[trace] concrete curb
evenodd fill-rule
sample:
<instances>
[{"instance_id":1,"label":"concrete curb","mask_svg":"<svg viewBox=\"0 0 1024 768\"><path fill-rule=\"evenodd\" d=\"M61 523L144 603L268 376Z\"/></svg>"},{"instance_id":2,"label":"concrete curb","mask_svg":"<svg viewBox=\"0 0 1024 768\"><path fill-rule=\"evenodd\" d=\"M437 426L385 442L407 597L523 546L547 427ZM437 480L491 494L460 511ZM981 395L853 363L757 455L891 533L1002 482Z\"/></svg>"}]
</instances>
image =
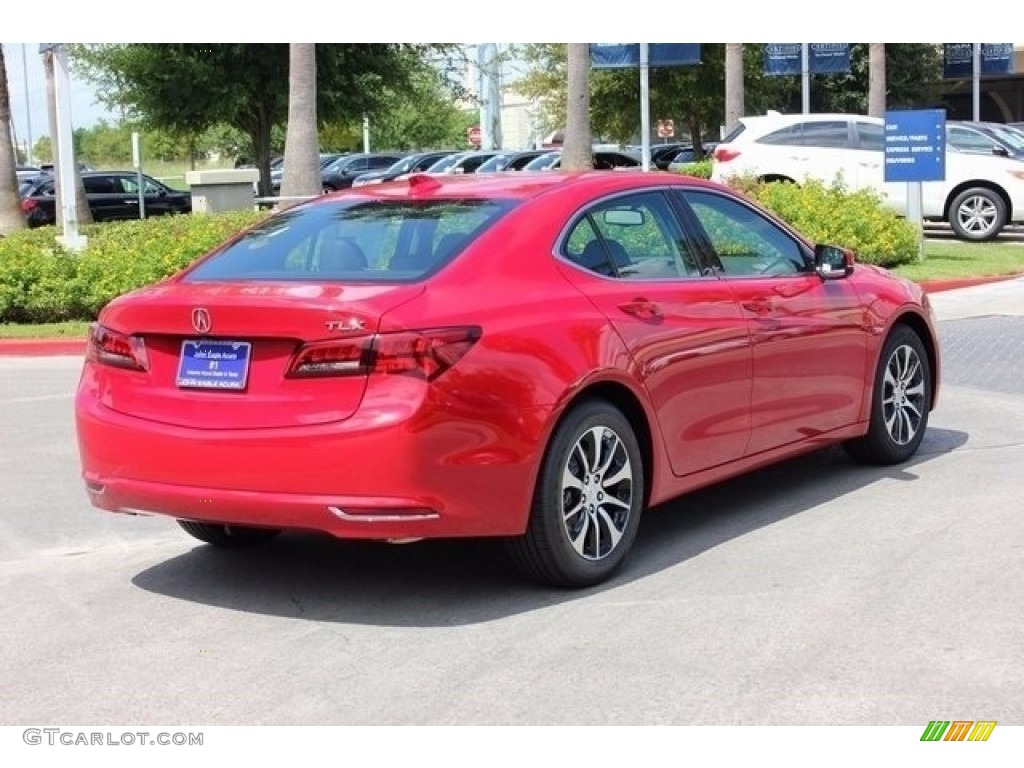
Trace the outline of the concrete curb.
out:
<instances>
[{"instance_id":1,"label":"concrete curb","mask_svg":"<svg viewBox=\"0 0 1024 768\"><path fill-rule=\"evenodd\" d=\"M86 339L58 338L50 338L48 339L0 339L0 356L33 356L84 355L86 348Z\"/></svg>"}]
</instances>

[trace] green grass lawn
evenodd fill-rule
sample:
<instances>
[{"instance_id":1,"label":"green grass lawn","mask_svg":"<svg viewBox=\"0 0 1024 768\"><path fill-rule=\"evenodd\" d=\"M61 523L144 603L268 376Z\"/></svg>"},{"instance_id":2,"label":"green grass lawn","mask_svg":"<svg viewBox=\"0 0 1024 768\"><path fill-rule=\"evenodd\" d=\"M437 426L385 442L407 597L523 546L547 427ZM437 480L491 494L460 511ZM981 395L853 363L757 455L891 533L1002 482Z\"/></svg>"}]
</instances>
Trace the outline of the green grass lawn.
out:
<instances>
[{"instance_id":1,"label":"green grass lawn","mask_svg":"<svg viewBox=\"0 0 1024 768\"><path fill-rule=\"evenodd\" d=\"M0 324L0 338L30 339L35 338L56 338L60 337L73 338L85 338L89 323L84 321L69 321L69 322L34 324L22 324L8 323Z\"/></svg>"},{"instance_id":2,"label":"green grass lawn","mask_svg":"<svg viewBox=\"0 0 1024 768\"><path fill-rule=\"evenodd\" d=\"M922 261L899 267L893 271L915 281L922 281L1020 274L1024 274L1024 244L1000 243L971 244L953 241L947 242L928 241L925 245L925 257ZM63 323L33 324L0 324L0 338L52 338L56 337L85 338L88 322L75 321Z\"/></svg>"},{"instance_id":3,"label":"green grass lawn","mask_svg":"<svg viewBox=\"0 0 1024 768\"><path fill-rule=\"evenodd\" d=\"M893 271L915 281L939 280L1019 274L1024 273L1024 243L965 243L953 241L945 242L928 241L925 245L925 256L923 260L898 267Z\"/></svg>"}]
</instances>

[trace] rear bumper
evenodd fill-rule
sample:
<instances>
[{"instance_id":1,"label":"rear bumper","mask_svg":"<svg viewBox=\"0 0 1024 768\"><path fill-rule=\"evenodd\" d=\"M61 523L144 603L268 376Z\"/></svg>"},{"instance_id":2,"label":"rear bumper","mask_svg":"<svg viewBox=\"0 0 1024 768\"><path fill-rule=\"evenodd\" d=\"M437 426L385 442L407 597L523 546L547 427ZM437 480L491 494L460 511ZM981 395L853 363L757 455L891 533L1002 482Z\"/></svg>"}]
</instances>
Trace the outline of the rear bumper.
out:
<instances>
[{"instance_id":1,"label":"rear bumper","mask_svg":"<svg viewBox=\"0 0 1024 768\"><path fill-rule=\"evenodd\" d=\"M451 406L452 402L423 387L429 395L379 402L376 408L365 407L345 421L325 425L236 430L186 428L127 416L105 406L85 384L76 395L76 422L83 476L92 505L109 511L154 514L205 522L320 531L339 537L361 539L515 535L524 532L550 409L485 416L479 411Z\"/></svg>"}]
</instances>

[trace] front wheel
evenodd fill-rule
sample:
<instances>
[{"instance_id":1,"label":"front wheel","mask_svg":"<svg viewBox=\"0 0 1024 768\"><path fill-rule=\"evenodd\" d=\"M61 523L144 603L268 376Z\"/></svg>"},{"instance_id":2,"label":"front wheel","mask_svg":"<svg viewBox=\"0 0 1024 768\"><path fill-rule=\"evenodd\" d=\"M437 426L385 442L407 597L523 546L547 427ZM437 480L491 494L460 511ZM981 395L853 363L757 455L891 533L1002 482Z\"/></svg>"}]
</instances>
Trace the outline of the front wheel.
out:
<instances>
[{"instance_id":1,"label":"front wheel","mask_svg":"<svg viewBox=\"0 0 1024 768\"><path fill-rule=\"evenodd\" d=\"M510 557L524 576L540 582L561 587L585 587L604 581L621 565L635 539L643 506L644 490L643 460L633 428L620 411L604 401L589 401L572 410L555 431L544 458L534 497L526 534L509 542Z\"/></svg>"},{"instance_id":2,"label":"front wheel","mask_svg":"<svg viewBox=\"0 0 1024 768\"><path fill-rule=\"evenodd\" d=\"M926 430L932 399L932 383L929 360L923 343L917 333L905 325L899 325L892 331L883 348L874 381L868 434L843 444L847 451L854 459L868 464L887 465L903 462L910 458L918 448Z\"/></svg>"},{"instance_id":3,"label":"front wheel","mask_svg":"<svg viewBox=\"0 0 1024 768\"><path fill-rule=\"evenodd\" d=\"M182 529L195 538L205 543L224 548L238 548L265 543L278 535L281 531L274 529L267 529L228 525L212 524L186 520L177 520L178 524Z\"/></svg>"},{"instance_id":4,"label":"front wheel","mask_svg":"<svg viewBox=\"0 0 1024 768\"><path fill-rule=\"evenodd\" d=\"M1006 206L1001 196L991 189L979 187L968 189L961 193L951 202L950 209L949 222L955 234L962 239L972 241L985 241L996 237L1002 229L1006 220Z\"/></svg>"}]
</instances>

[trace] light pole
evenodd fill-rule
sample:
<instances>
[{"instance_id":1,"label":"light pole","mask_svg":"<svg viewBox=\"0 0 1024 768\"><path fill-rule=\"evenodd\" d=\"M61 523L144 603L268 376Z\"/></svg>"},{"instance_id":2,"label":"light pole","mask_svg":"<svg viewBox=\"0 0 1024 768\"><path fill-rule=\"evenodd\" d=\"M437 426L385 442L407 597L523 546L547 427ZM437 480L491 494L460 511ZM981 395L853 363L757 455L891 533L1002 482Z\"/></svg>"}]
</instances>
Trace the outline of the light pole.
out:
<instances>
[{"instance_id":1,"label":"light pole","mask_svg":"<svg viewBox=\"0 0 1024 768\"><path fill-rule=\"evenodd\" d=\"M31 116L31 105L29 91L29 82L27 68L27 53L26 55L27 44L21 43L22 55L23 84L24 88L26 114L27 132L26 165L34 165L33 146L33 138Z\"/></svg>"},{"instance_id":2,"label":"light pole","mask_svg":"<svg viewBox=\"0 0 1024 768\"><path fill-rule=\"evenodd\" d=\"M40 44L40 54L52 54L54 66L54 85L56 106L57 138L56 171L61 193L61 219L64 233L56 239L69 250L76 252L83 250L87 243L87 238L79 233L78 226L77 207L76 171L74 163L73 140L71 118L70 80L68 73L66 53L63 44Z\"/></svg>"}]
</instances>

